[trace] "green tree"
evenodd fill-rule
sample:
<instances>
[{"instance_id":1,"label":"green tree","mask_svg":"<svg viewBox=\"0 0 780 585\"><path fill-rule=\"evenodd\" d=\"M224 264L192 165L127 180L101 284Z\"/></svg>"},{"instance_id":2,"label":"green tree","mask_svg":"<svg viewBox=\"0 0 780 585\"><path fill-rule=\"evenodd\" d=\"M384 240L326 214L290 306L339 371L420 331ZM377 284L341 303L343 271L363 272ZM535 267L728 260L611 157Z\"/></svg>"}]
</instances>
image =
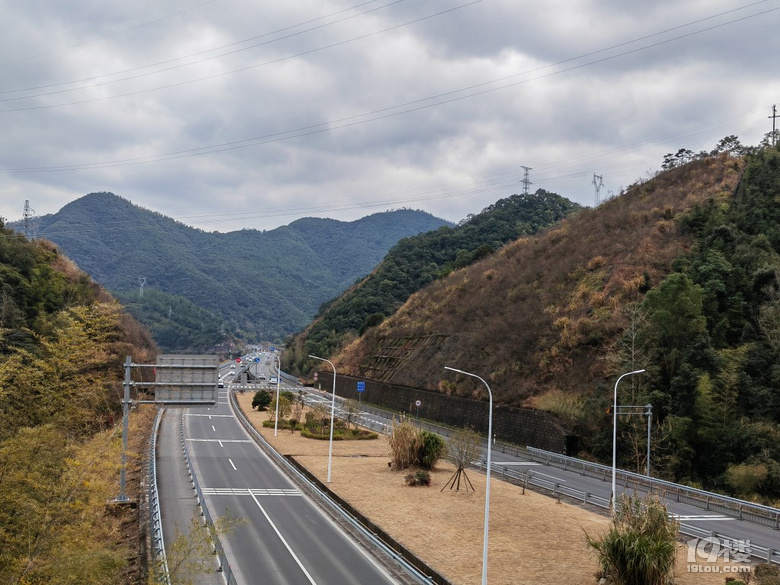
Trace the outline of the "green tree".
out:
<instances>
[{"instance_id":1,"label":"green tree","mask_svg":"<svg viewBox=\"0 0 780 585\"><path fill-rule=\"evenodd\" d=\"M256 409L261 411L266 409L272 400L271 394L265 390L257 390L253 397L252 404L252 408Z\"/></svg>"}]
</instances>

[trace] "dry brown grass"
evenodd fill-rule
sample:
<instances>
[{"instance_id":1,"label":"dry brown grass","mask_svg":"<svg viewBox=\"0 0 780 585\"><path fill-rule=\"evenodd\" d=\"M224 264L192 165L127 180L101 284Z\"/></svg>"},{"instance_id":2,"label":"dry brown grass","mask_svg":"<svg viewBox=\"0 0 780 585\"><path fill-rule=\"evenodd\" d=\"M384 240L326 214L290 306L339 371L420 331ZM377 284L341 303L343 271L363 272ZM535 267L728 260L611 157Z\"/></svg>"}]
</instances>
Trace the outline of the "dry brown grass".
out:
<instances>
[{"instance_id":1,"label":"dry brown grass","mask_svg":"<svg viewBox=\"0 0 780 585\"><path fill-rule=\"evenodd\" d=\"M471 470L468 475L476 491L441 490L456 470L453 465L443 461L431 472L431 487L409 487L404 484L404 471L393 471L388 468L390 453L386 437L382 436L376 441L334 441L330 488L456 585L478 583L481 579L485 476ZM491 585L514 585L520 583L543 583L547 585L594 585L597 560L585 545L585 532L595 536L608 528L608 518L591 510L528 491L523 496L521 488L495 479L491 483L488 578ZM292 456L324 482L327 476L328 442L307 439L285 430L273 437L273 430L261 427L268 414L251 410L251 393L237 396L239 403L253 424L280 453ZM685 573L686 552L682 544L678 554L678 585L707 585L724 583L724 575Z\"/></svg>"}]
</instances>

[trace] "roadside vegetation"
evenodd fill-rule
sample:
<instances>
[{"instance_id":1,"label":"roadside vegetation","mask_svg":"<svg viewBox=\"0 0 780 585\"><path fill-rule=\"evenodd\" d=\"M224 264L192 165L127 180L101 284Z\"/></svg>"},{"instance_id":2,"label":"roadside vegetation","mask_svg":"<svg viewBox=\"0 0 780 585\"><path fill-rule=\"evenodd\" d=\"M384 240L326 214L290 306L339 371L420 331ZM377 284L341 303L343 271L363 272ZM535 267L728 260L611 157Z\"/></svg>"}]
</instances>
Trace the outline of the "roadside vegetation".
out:
<instances>
[{"instance_id":1,"label":"roadside vegetation","mask_svg":"<svg viewBox=\"0 0 780 585\"><path fill-rule=\"evenodd\" d=\"M676 555L678 546L677 537L679 529L679 522L669 516L666 506L654 497L645 499L623 495L613 513L609 530L604 535L597 537L586 536L587 543L595 552L599 561L600 569L596 576L616 585L668 585L673 584Z\"/></svg>"},{"instance_id":2,"label":"roadside vegetation","mask_svg":"<svg viewBox=\"0 0 780 585\"><path fill-rule=\"evenodd\" d=\"M44 242L29 242L0 223L0 542L0 584L112 584L138 583L145 571L139 558L138 515L136 508L106 506L106 502L117 496L121 441L116 431L121 420L122 364L127 354L138 360L152 359L156 349L148 333L124 313L119 305L51 245ZM130 498L137 498L139 452L130 453L128 474ZM132 424L142 424L136 436L148 438L148 420L143 412L133 415Z\"/></svg>"},{"instance_id":3,"label":"roadside vegetation","mask_svg":"<svg viewBox=\"0 0 780 585\"><path fill-rule=\"evenodd\" d=\"M670 158L666 170L641 181L593 209L582 210L536 236L520 238L488 256L428 284L391 315L366 330L336 355L330 355L340 374L470 398L484 397L477 383L454 384L442 375L444 365L455 365L489 379L496 405L537 408L555 414L569 433L579 437L579 456L605 462L612 460L611 416L607 414L618 375L642 368L646 373L625 380L618 391L620 405L652 405L651 472L654 476L777 506L780 497L780 354L780 149L766 145L745 149L731 136L711 152ZM643 472L647 464L647 416L619 416L618 466Z\"/></svg>"}]
</instances>

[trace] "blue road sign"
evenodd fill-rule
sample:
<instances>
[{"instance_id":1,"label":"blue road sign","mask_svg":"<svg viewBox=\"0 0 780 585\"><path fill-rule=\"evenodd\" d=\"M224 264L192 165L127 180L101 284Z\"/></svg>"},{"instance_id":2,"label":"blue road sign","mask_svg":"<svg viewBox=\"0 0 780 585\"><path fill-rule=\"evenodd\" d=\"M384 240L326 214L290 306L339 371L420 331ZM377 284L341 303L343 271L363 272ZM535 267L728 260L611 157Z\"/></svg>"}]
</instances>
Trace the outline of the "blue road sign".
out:
<instances>
[{"instance_id":1,"label":"blue road sign","mask_svg":"<svg viewBox=\"0 0 780 585\"><path fill-rule=\"evenodd\" d=\"M357 392L364 392L365 390L365 382L363 381L358 381L357 384Z\"/></svg>"}]
</instances>

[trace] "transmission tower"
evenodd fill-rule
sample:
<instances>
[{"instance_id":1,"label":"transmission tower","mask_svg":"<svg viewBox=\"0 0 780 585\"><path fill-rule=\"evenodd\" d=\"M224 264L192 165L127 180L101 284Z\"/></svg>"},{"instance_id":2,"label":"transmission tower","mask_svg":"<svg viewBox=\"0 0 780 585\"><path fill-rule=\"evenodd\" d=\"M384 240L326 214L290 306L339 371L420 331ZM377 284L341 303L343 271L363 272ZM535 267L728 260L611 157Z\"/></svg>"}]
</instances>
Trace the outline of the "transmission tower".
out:
<instances>
[{"instance_id":1,"label":"transmission tower","mask_svg":"<svg viewBox=\"0 0 780 585\"><path fill-rule=\"evenodd\" d=\"M23 214L23 226L25 237L28 239L34 239L37 234L37 222L35 219L35 212L30 207L29 200L25 200L25 204Z\"/></svg>"},{"instance_id":2,"label":"transmission tower","mask_svg":"<svg viewBox=\"0 0 780 585\"><path fill-rule=\"evenodd\" d=\"M523 194L528 196L529 192L529 188L532 183L529 178L529 172L533 168L526 166L521 166L524 170L524 176L521 182L523 185Z\"/></svg>"},{"instance_id":3,"label":"transmission tower","mask_svg":"<svg viewBox=\"0 0 780 585\"><path fill-rule=\"evenodd\" d=\"M593 176L593 180L592 182L594 186L595 190L595 206L597 207L600 203L600 192L603 186L603 175L598 175L594 172Z\"/></svg>"},{"instance_id":4,"label":"transmission tower","mask_svg":"<svg viewBox=\"0 0 780 585\"><path fill-rule=\"evenodd\" d=\"M144 287L146 283L146 276L138 278L140 287L139 293L139 297L143 297L143 293Z\"/></svg>"}]
</instances>

